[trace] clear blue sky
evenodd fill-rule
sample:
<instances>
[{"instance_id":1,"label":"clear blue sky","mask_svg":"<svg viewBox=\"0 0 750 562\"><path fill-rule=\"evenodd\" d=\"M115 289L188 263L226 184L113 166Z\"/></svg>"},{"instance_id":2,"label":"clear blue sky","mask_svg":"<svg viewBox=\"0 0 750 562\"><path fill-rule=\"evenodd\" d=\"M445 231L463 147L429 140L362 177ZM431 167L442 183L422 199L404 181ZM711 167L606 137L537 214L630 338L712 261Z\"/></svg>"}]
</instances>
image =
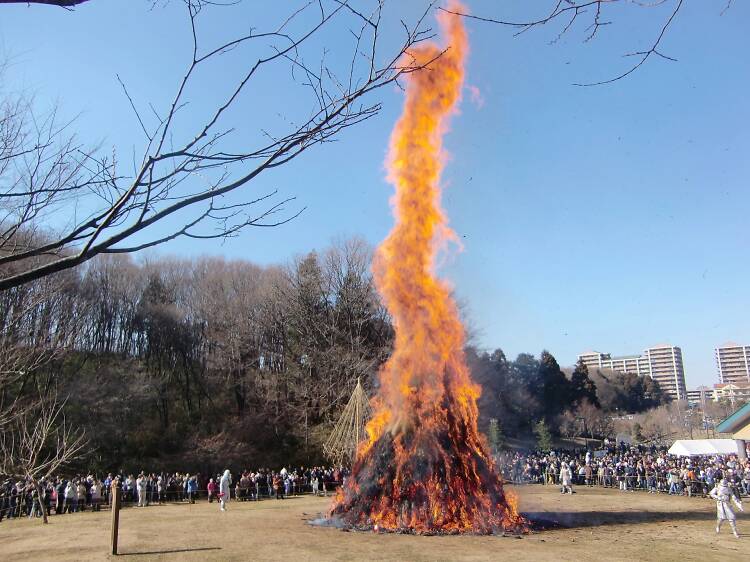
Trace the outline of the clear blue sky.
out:
<instances>
[{"instance_id":1,"label":"clear blue sky","mask_svg":"<svg viewBox=\"0 0 750 562\"><path fill-rule=\"evenodd\" d=\"M581 89L571 83L609 78L628 67L622 53L642 49L655 35L668 9L614 9L600 37L583 45L583 24L552 45L558 27L533 31L515 39L507 28L468 21L471 49L467 83L480 89L484 104L471 103L467 95L446 142L452 158L445 174L445 208L465 247L442 271L465 302L482 347L502 347L508 355L549 349L563 365L572 364L579 352L592 349L627 355L664 341L683 347L688 387L717 382L712 348L728 340L750 343L748 284L750 136L748 2L735 2L727 14L720 16L725 0L688 1L662 44L662 51L680 61L655 59L627 79L608 86ZM147 0L94 0L73 12L49 7L0 6L0 51L13 60L2 88L34 92L41 107L58 99L65 115L81 114L77 123L81 138L117 150L124 162L143 139L114 74L121 74L138 103L163 107L172 96L187 56L188 27L178 0L149 11ZM323 146L252 184L253 194L277 187L283 195L294 195L307 212L291 224L274 230L251 230L225 243L174 242L160 251L180 255L219 254L265 264L283 262L293 255L325 246L335 236L359 235L376 244L390 229L389 193L382 166L390 129L400 110L401 95L395 88L379 93L385 107L379 117L342 135L339 143ZM282 76L270 73L250 89L232 118L252 133L292 117L300 91L275 87ZM297 2L262 3L245 0L241 6L204 17L202 32L209 43L279 20ZM232 76L234 66L220 67L202 78L184 115L188 128ZM474 2L469 3L474 13L517 19L533 16L526 2ZM395 37L398 17L411 18L423 2L387 3L386 43ZM328 38L331 61L350 52L345 33Z\"/></svg>"}]
</instances>

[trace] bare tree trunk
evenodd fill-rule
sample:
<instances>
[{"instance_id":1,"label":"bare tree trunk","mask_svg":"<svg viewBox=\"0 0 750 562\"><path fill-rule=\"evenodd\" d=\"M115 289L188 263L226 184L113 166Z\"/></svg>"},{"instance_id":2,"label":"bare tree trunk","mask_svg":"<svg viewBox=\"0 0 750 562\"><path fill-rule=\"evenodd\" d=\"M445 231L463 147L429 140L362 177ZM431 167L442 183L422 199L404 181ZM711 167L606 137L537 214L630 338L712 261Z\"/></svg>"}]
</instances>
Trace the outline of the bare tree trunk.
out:
<instances>
[{"instance_id":1,"label":"bare tree trunk","mask_svg":"<svg viewBox=\"0 0 750 562\"><path fill-rule=\"evenodd\" d=\"M40 507L42 514L43 524L48 524L48 516L43 498L42 490L41 487L36 479L34 479L33 484L37 492L37 497Z\"/></svg>"}]
</instances>

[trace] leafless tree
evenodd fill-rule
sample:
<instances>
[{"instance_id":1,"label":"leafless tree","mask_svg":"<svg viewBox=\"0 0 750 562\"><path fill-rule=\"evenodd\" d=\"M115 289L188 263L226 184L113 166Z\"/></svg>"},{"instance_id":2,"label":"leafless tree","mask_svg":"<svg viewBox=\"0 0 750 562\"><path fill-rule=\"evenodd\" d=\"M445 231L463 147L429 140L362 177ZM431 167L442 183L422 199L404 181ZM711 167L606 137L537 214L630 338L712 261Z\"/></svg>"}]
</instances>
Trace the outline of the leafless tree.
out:
<instances>
[{"instance_id":1,"label":"leafless tree","mask_svg":"<svg viewBox=\"0 0 750 562\"><path fill-rule=\"evenodd\" d=\"M86 302L78 298L72 290L74 277L70 272L63 272L27 284L0 292L0 418L13 414L18 398L23 395L28 384L32 383L36 373L55 360L72 347L78 334L78 329L86 318Z\"/></svg>"},{"instance_id":2,"label":"leafless tree","mask_svg":"<svg viewBox=\"0 0 750 562\"><path fill-rule=\"evenodd\" d=\"M78 329L87 315L87 302L74 291L78 275L73 270L52 275L0 292L0 473L27 479L36 488L38 498L42 497L39 482L81 449L70 436L78 435L61 417L62 404L54 397L54 381L48 376L46 381L40 375L72 348L78 335Z\"/></svg>"},{"instance_id":3,"label":"leafless tree","mask_svg":"<svg viewBox=\"0 0 750 562\"><path fill-rule=\"evenodd\" d=\"M345 130L376 115L381 105L371 94L420 67L407 53L412 46L430 36L424 22L429 9L412 25L404 24L404 37L396 47L380 53L383 0L374 0L368 13L352 6L348 0L311 1L292 13L274 29L261 32L251 28L246 34L217 45L206 45L199 33L201 18L208 1L184 0L191 45L186 69L171 100L162 106L149 104L147 115L120 79L124 94L143 133L143 152L134 160L132 172L126 172L116 154L106 155L96 148L86 148L69 131L70 123L61 123L56 111L37 117L25 100L9 100L0 106L0 229L0 291L79 265L99 254L132 252L184 237L200 240L230 237L249 226L268 227L286 223L302 211L284 212L292 198L275 199L276 193L249 194L250 184L262 173L288 163L310 148L333 140ZM261 131L260 140L238 132L229 114L263 69L280 65L287 66L293 79L310 93L294 111L299 118L275 131ZM236 83L228 85L222 99L203 118L191 111L189 121L184 119L192 90L202 72L233 52L245 50L251 54ZM351 62L342 69L329 65L317 42L329 28L351 31ZM64 209L69 223L55 231L40 232L40 222ZM169 222L173 227L166 234L152 227ZM238 189L245 194L241 202L227 197Z\"/></svg>"},{"instance_id":4,"label":"leafless tree","mask_svg":"<svg viewBox=\"0 0 750 562\"><path fill-rule=\"evenodd\" d=\"M510 20L484 14L476 15L464 11L442 8L438 9L477 21L505 26L514 29L516 36L544 27L555 27L555 35L550 42L555 43L568 34L579 24L583 26L583 42L589 42L595 39L602 28L613 24L614 20L609 18L609 14L619 7L629 6L638 9L658 9L663 7L664 15L659 28L653 39L642 49L626 53L624 57L632 57L635 61L624 70L608 78L590 82L576 82L575 86L597 86L613 83L630 75L643 66L649 59L660 58L670 61L677 61L674 57L666 55L662 50L662 42L673 23L685 4L685 0L550 0L549 7L540 16L522 20ZM719 0L720 12L722 16L732 6L732 0ZM535 9L538 3L532 3Z\"/></svg>"},{"instance_id":5,"label":"leafless tree","mask_svg":"<svg viewBox=\"0 0 750 562\"><path fill-rule=\"evenodd\" d=\"M10 416L0 417L0 464L0 474L24 479L35 488L43 517L43 521L47 524L47 515L43 499L43 491L40 483L74 460L82 453L87 442L84 432L67 423L63 413L64 402L55 397L44 398L15 411Z\"/></svg>"},{"instance_id":6,"label":"leafless tree","mask_svg":"<svg viewBox=\"0 0 750 562\"><path fill-rule=\"evenodd\" d=\"M304 428L305 444L309 444L309 428L321 424L326 427L337 417L349 398L359 377L368 389L373 386L378 369L390 351L391 326L387 312L377 296L369 266L373 249L359 239L339 240L320 256L314 252L298 259L287 269L284 281L278 288L278 322L283 323L285 335L286 371L284 387L287 410L293 416L296 427Z\"/></svg>"},{"instance_id":7,"label":"leafless tree","mask_svg":"<svg viewBox=\"0 0 750 562\"><path fill-rule=\"evenodd\" d=\"M358 376L369 389L375 384L376 372L389 353L392 331L389 316L377 297L369 267L372 249L357 239L345 240L295 261L287 267L261 266L239 260L144 257L135 262L128 254L99 255L80 268L64 271L0 293L0 423L3 427L29 404L59 388L77 400L66 405L67 423L94 428L89 446L102 457L86 459L101 468L154 455L150 443L168 443L180 432L179 442L187 441L195 463L214 458L216 442L225 443L236 459L267 452L265 438L289 440L279 455L291 452L310 461L349 397Z\"/></svg>"},{"instance_id":8,"label":"leafless tree","mask_svg":"<svg viewBox=\"0 0 750 562\"><path fill-rule=\"evenodd\" d=\"M237 416L243 416L253 385L253 375L260 367L263 342L262 301L270 291L270 278L274 273L246 262L229 262L219 258L200 259L193 265L188 284L188 304L195 318L203 327L202 333L207 370L211 371L217 381L233 395Z\"/></svg>"}]
</instances>

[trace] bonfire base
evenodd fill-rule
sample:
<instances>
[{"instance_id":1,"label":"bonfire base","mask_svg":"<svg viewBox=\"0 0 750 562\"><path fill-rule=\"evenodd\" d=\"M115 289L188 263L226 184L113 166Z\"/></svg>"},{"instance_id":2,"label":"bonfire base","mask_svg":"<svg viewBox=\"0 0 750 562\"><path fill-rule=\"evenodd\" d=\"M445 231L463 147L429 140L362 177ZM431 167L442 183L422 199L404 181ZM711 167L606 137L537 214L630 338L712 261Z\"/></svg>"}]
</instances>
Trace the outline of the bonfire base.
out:
<instances>
[{"instance_id":1,"label":"bonfire base","mask_svg":"<svg viewBox=\"0 0 750 562\"><path fill-rule=\"evenodd\" d=\"M385 432L356 462L351 476L339 493L329 516L334 521L338 520L342 526L355 530L425 535L453 535L457 534L496 535L504 533L522 533L526 527L525 519L517 514L514 501L505 495L502 482L473 427L449 414L442 431L436 431L434 426L422 427L395 435Z\"/></svg>"},{"instance_id":2,"label":"bonfire base","mask_svg":"<svg viewBox=\"0 0 750 562\"><path fill-rule=\"evenodd\" d=\"M462 531L456 530L444 531L438 530L422 531L409 528L386 529L375 525L351 525L338 516L325 516L321 513L319 518L307 521L309 525L321 527L332 527L345 532L354 532L422 536L453 536L460 535L491 536L519 538L532 531L539 531L556 527L555 523L529 521L529 525L516 531L510 531L500 528L485 532Z\"/></svg>"}]
</instances>

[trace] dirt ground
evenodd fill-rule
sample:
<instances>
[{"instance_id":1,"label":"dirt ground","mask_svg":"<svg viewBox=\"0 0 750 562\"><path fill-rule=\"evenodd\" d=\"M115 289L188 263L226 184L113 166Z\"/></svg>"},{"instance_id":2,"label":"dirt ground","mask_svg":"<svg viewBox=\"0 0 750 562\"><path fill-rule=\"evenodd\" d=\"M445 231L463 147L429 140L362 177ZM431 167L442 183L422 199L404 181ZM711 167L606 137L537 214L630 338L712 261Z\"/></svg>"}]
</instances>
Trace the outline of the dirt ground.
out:
<instances>
[{"instance_id":1,"label":"dirt ground","mask_svg":"<svg viewBox=\"0 0 750 562\"><path fill-rule=\"evenodd\" d=\"M599 561L750 560L750 515L739 514L740 540L733 538L726 524L720 536L714 534L715 507L711 500L580 488L575 495L562 496L554 487L530 486L518 489L521 510L538 518L557 521L561 527L520 537L447 536L427 537L350 532L310 526L306 521L326 509L330 499L307 497L230 504L228 512L220 513L216 504L171 505L124 509L121 513L120 552L128 560L290 560L396 560L403 561L506 560L521 561L556 560ZM110 512L51 516L49 526L28 519L0 522L0 559L18 561L74 561L107 560L109 555Z\"/></svg>"}]
</instances>

